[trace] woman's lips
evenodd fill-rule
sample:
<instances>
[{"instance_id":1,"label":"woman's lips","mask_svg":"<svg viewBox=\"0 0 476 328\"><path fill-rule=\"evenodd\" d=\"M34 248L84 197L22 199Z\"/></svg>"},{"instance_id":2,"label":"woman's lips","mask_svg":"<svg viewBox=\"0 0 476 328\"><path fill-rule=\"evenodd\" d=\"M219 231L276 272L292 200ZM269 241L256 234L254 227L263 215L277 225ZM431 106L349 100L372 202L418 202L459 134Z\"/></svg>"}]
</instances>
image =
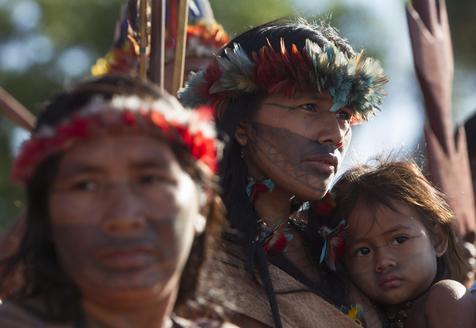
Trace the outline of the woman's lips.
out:
<instances>
[{"instance_id":1,"label":"woman's lips","mask_svg":"<svg viewBox=\"0 0 476 328\"><path fill-rule=\"evenodd\" d=\"M330 174L335 173L337 166L337 160L335 157L331 156L315 156L317 157L312 157L304 159L302 162L306 164L309 164L318 169L319 171Z\"/></svg>"},{"instance_id":2,"label":"woman's lips","mask_svg":"<svg viewBox=\"0 0 476 328\"><path fill-rule=\"evenodd\" d=\"M113 250L103 252L99 254L98 258L101 263L108 269L125 271L126 270L134 270L139 269L146 266L153 261L153 254L148 250L140 248L133 248L129 249Z\"/></svg>"}]
</instances>

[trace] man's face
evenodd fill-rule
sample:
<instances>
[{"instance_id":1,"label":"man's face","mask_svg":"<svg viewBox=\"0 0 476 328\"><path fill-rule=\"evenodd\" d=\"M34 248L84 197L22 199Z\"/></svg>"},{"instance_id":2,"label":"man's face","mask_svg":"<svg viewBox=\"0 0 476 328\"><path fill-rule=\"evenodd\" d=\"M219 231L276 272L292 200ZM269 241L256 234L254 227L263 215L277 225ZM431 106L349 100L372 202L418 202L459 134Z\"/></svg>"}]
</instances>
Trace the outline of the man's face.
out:
<instances>
[{"instance_id":1,"label":"man's face","mask_svg":"<svg viewBox=\"0 0 476 328\"><path fill-rule=\"evenodd\" d=\"M320 199L324 195L340 164L344 153L350 143L352 110L348 108L342 108L336 113L329 111L333 103L332 98L327 93L299 93L291 98L281 95L271 95L264 99L260 108L251 122L246 123L247 142L244 148L250 174L263 175L272 179L278 186L303 199L310 200Z\"/></svg>"},{"instance_id":2,"label":"man's face","mask_svg":"<svg viewBox=\"0 0 476 328\"><path fill-rule=\"evenodd\" d=\"M197 189L189 175L183 171L172 151L166 144L151 136L139 134L122 134L95 137L75 145L62 156L49 201L50 217L54 242L59 259L65 271L79 288L83 296L93 302L113 304L134 304L150 301L176 288L181 272L189 254L194 235L193 224L199 213Z\"/></svg>"}]
</instances>

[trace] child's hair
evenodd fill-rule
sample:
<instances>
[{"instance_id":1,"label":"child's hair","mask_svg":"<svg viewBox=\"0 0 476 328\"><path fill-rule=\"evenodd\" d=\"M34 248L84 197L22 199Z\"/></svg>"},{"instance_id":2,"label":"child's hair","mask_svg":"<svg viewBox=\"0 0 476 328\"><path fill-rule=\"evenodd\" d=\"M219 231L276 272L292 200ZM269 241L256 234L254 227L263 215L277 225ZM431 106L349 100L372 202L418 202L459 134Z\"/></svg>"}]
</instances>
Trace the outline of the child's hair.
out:
<instances>
[{"instance_id":1,"label":"child's hair","mask_svg":"<svg viewBox=\"0 0 476 328\"><path fill-rule=\"evenodd\" d=\"M335 215L336 220L348 219L350 215L357 205L363 204L372 211L383 205L391 209L396 210L393 202L397 201L418 211L421 222L430 234L430 238L435 238L435 229L437 225L448 238L448 246L446 252L437 259L437 274L434 282L444 279L462 280L468 269L462 257L461 246L457 241L457 237L453 228L454 214L445 200L444 195L435 188L422 173L417 164L411 161L398 161L394 162L380 161L375 165L363 165L357 166L344 173L333 188L337 208Z\"/></svg>"}]
</instances>

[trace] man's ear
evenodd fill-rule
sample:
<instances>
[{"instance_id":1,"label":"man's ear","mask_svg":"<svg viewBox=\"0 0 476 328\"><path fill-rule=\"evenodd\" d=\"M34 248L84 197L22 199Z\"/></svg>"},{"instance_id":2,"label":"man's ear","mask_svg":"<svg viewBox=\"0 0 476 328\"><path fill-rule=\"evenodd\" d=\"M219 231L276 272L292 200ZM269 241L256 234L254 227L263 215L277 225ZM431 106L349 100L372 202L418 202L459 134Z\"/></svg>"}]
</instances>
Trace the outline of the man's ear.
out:
<instances>
[{"instance_id":1,"label":"man's ear","mask_svg":"<svg viewBox=\"0 0 476 328\"><path fill-rule=\"evenodd\" d=\"M441 225L437 224L436 224L434 228L433 241L433 246L435 250L437 257L441 257L446 251L448 247L449 238L449 234L443 229Z\"/></svg>"},{"instance_id":2,"label":"man's ear","mask_svg":"<svg viewBox=\"0 0 476 328\"><path fill-rule=\"evenodd\" d=\"M237 142L243 147L247 145L248 141L248 134L247 130L248 126L248 123L242 122L240 122L235 132L235 134L234 136Z\"/></svg>"}]
</instances>

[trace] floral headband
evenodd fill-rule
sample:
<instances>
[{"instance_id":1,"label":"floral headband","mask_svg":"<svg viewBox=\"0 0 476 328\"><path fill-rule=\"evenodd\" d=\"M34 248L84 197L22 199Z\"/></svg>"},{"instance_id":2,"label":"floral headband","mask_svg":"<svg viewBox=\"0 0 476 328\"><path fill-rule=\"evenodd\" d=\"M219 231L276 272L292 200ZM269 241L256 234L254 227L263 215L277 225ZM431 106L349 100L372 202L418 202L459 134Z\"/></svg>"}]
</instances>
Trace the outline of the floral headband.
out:
<instances>
[{"instance_id":1,"label":"floral headband","mask_svg":"<svg viewBox=\"0 0 476 328\"><path fill-rule=\"evenodd\" d=\"M13 170L13 178L17 181L27 184L37 166L47 158L69 148L77 141L91 137L98 134L137 131L141 133L159 134L167 140L179 140L187 146L192 156L209 168L212 172L216 172L217 164L217 146L216 135L209 108L203 108L193 111L182 108L174 99L161 99L154 101L147 101L136 96L115 96L110 101L98 96L82 109L75 113L71 117L55 126L41 126L38 131L33 133L30 139L23 144L20 152L14 163Z\"/></svg>"},{"instance_id":2,"label":"floral headband","mask_svg":"<svg viewBox=\"0 0 476 328\"><path fill-rule=\"evenodd\" d=\"M346 106L352 107L357 117L365 120L377 110L382 103L384 95L383 86L388 80L378 62L372 58L364 56L363 51L350 59L333 44L329 42L322 47L310 40L306 40L305 47L300 51L294 43L288 52L283 39L281 39L279 51L275 51L270 43L262 47L258 53L254 53L249 57L240 44L234 43L232 48L224 48L224 55L219 57L205 69L193 75L179 95L181 101L189 106L195 107L205 104L211 104L215 107L220 104L244 94L251 94L263 89L269 94L282 93L291 96L298 90L306 90L310 88L317 92L328 91L334 102L331 112Z\"/></svg>"}]
</instances>

